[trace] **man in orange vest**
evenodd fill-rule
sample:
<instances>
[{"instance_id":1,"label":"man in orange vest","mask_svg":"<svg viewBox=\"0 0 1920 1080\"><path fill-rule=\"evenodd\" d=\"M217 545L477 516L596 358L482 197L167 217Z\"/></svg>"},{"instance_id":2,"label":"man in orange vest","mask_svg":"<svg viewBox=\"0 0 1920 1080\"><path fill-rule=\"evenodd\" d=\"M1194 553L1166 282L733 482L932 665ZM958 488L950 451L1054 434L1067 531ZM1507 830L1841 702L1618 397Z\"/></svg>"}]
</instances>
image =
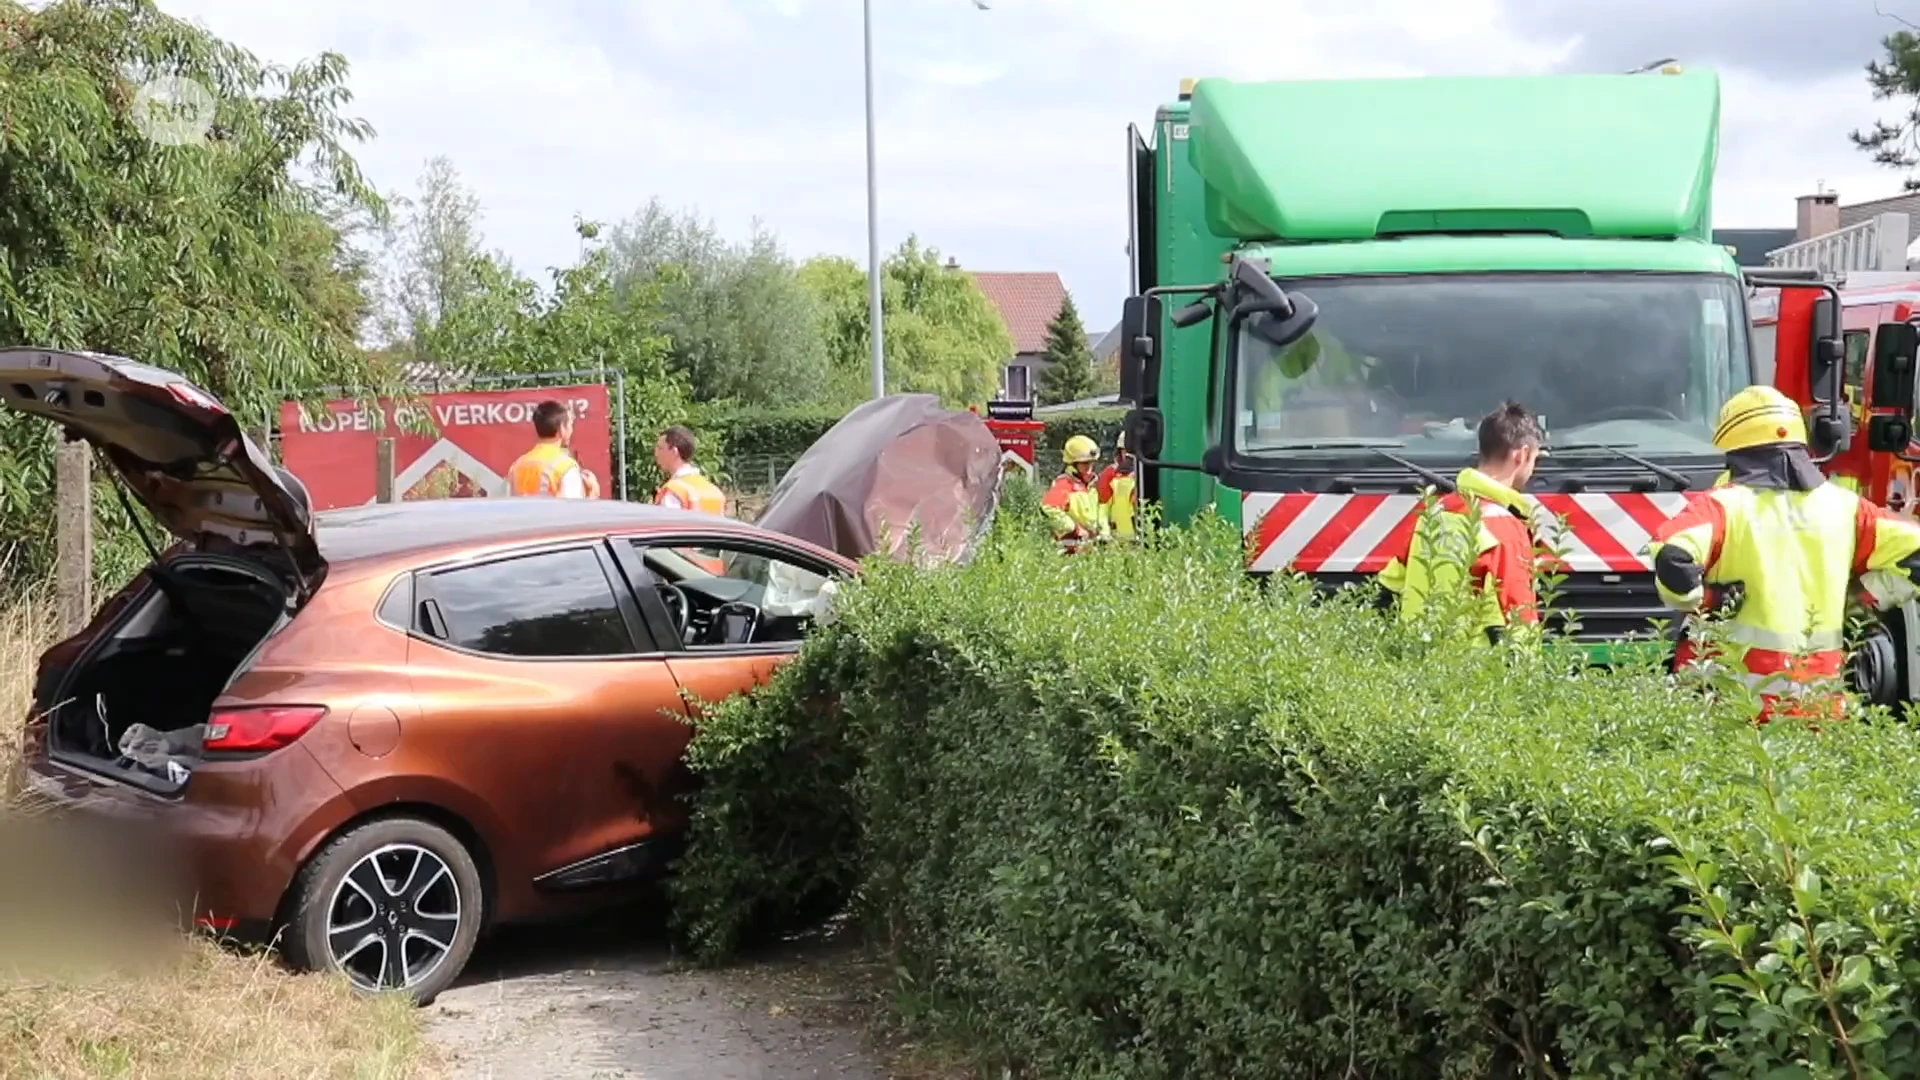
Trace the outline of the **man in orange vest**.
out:
<instances>
[{"instance_id":1,"label":"man in orange vest","mask_svg":"<svg viewBox=\"0 0 1920 1080\"><path fill-rule=\"evenodd\" d=\"M654 454L656 464L669 479L657 490L656 503L667 507L723 516L726 511L725 494L693 462L695 443L693 432L685 426L675 425L663 432L656 444Z\"/></svg>"},{"instance_id":2,"label":"man in orange vest","mask_svg":"<svg viewBox=\"0 0 1920 1080\"><path fill-rule=\"evenodd\" d=\"M508 472L508 494L513 495L546 495L570 498L598 498L600 490L597 478L578 463L569 450L573 427L570 410L563 402L549 399L540 403L534 410L533 421L537 440L534 446L513 463Z\"/></svg>"},{"instance_id":3,"label":"man in orange vest","mask_svg":"<svg viewBox=\"0 0 1920 1080\"><path fill-rule=\"evenodd\" d=\"M1508 401L1481 419L1477 428L1478 463L1458 473L1454 491L1439 499L1431 511L1421 510L1405 545L1377 576L1382 586L1398 596L1402 620L1412 620L1436 591L1470 584L1475 600L1469 615L1474 625L1466 632L1484 634L1489 642L1500 642L1513 624L1539 622L1538 598L1534 578L1536 542L1531 528L1536 504L1524 493L1546 440L1537 419L1520 404Z\"/></svg>"}]
</instances>

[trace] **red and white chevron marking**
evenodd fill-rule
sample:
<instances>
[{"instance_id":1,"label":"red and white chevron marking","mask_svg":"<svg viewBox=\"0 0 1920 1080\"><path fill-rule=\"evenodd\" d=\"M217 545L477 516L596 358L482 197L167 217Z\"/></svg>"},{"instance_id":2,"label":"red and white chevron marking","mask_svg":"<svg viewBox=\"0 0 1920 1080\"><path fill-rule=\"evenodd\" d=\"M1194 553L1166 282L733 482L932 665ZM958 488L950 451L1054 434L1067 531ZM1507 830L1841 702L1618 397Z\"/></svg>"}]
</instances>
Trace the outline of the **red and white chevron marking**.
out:
<instances>
[{"instance_id":1,"label":"red and white chevron marking","mask_svg":"<svg viewBox=\"0 0 1920 1080\"><path fill-rule=\"evenodd\" d=\"M1272 572L1290 568L1307 573L1378 573L1393 556L1404 550L1415 523L1419 496L1398 494L1249 493L1243 496L1242 519L1249 550L1249 571ZM1546 514L1565 518L1567 529L1563 534L1549 521L1535 527L1542 540L1563 551L1568 571L1643 572L1652 569L1643 554L1654 530L1687 507L1688 497L1683 493L1616 493L1547 494L1536 497Z\"/></svg>"}]
</instances>

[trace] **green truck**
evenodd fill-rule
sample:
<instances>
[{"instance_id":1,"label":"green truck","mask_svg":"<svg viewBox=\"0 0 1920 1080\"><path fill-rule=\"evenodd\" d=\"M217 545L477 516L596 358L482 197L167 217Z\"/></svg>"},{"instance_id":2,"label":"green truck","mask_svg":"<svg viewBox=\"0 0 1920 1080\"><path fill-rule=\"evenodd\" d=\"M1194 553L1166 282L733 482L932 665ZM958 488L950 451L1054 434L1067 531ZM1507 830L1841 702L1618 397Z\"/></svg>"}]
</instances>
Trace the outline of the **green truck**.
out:
<instances>
[{"instance_id":1,"label":"green truck","mask_svg":"<svg viewBox=\"0 0 1920 1080\"><path fill-rule=\"evenodd\" d=\"M1664 617L1643 550L1652 533L1722 468L1710 438L1721 403L1755 379L1744 281L1731 253L1711 240L1710 205L1720 119L1717 76L1670 69L1644 74L1261 82L1200 79L1159 110L1151 135L1129 129L1132 287L1122 320L1121 374L1129 443L1141 461L1143 494L1174 524L1212 506L1244 531L1250 572L1303 571L1332 586L1377 573L1413 526L1423 487L1442 487L1474 457L1477 419L1509 397L1541 416L1553 451L1540 465L1532 493L1565 525L1555 540L1565 559L1559 611L1578 616L1577 636L1600 655Z\"/></svg>"}]
</instances>

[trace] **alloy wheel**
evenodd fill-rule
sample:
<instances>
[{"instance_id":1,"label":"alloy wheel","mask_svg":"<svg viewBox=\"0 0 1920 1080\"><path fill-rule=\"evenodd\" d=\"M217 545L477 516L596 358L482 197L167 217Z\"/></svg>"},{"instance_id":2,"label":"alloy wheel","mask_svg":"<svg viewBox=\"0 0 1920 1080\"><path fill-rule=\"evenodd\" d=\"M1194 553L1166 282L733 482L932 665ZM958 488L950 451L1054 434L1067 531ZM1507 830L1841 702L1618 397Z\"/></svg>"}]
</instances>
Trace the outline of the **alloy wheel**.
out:
<instances>
[{"instance_id":1,"label":"alloy wheel","mask_svg":"<svg viewBox=\"0 0 1920 1080\"><path fill-rule=\"evenodd\" d=\"M368 990L396 990L414 987L431 976L451 951L461 921L462 899L456 877L444 859L417 844L397 843L381 847L357 861L335 889L327 907L326 940L330 964L347 975L357 987Z\"/></svg>"}]
</instances>

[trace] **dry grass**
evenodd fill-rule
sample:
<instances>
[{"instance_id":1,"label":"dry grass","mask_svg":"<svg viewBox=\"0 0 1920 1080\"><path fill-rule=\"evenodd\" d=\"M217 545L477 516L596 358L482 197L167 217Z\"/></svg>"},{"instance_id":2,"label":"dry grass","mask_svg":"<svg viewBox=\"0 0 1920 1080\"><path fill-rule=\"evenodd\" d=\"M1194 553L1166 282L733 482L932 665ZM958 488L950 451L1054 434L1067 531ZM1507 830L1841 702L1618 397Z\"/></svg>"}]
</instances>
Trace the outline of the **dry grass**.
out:
<instances>
[{"instance_id":1,"label":"dry grass","mask_svg":"<svg viewBox=\"0 0 1920 1080\"><path fill-rule=\"evenodd\" d=\"M106 905L74 899L68 903L39 900L28 908L0 909L0 1078L160 1080L322 1078L393 1080L434 1075L438 1064L422 1039L418 1011L402 1000L361 998L337 978L290 975L269 956L244 956L145 925L112 921ZM36 659L55 629L48 606L24 605L0 610L0 773L12 775ZM0 804L0 826L22 824ZM50 880L85 879L87 874L54 873ZM23 866L9 858L8 875L22 874Z\"/></svg>"}]
</instances>

